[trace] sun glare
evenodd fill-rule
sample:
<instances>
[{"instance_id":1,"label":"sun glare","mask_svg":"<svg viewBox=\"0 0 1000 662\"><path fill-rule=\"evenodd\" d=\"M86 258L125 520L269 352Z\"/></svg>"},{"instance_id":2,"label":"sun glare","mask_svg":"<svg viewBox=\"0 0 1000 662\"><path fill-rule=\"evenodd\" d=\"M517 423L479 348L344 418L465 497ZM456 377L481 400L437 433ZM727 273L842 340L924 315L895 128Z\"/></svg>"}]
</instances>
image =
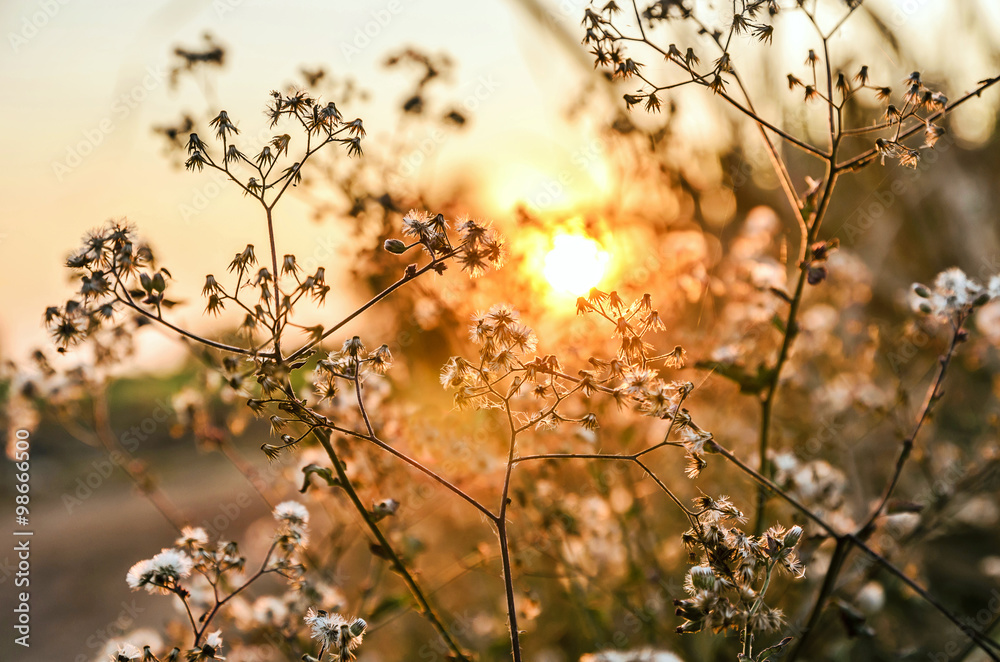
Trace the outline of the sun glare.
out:
<instances>
[{"instance_id":1,"label":"sun glare","mask_svg":"<svg viewBox=\"0 0 1000 662\"><path fill-rule=\"evenodd\" d=\"M554 246L545 256L543 273L546 279L553 288L559 291L579 296L584 294L597 285L603 276L609 260L609 254L602 250L597 242L585 236L560 234L554 237L553 242Z\"/></svg>"}]
</instances>

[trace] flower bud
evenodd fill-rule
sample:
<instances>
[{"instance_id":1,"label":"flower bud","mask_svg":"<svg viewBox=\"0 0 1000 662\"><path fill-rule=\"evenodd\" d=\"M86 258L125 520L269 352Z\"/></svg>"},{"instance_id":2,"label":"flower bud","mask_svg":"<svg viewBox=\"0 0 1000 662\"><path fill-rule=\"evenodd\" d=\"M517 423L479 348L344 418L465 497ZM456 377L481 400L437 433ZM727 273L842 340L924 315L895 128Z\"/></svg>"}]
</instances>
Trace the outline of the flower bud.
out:
<instances>
[{"instance_id":1,"label":"flower bud","mask_svg":"<svg viewBox=\"0 0 1000 662\"><path fill-rule=\"evenodd\" d=\"M691 568L689 572L692 585L696 590L704 590L711 591L716 589L716 578L712 569L705 566L696 566Z\"/></svg>"},{"instance_id":2,"label":"flower bud","mask_svg":"<svg viewBox=\"0 0 1000 662\"><path fill-rule=\"evenodd\" d=\"M367 624L365 620L360 618L356 618L351 624L350 627L350 631L352 635L356 637L361 635L367 628Z\"/></svg>"},{"instance_id":3,"label":"flower bud","mask_svg":"<svg viewBox=\"0 0 1000 662\"><path fill-rule=\"evenodd\" d=\"M796 525L787 531L783 539L783 546L787 549L793 548L799 541L803 533L802 527Z\"/></svg>"},{"instance_id":4,"label":"flower bud","mask_svg":"<svg viewBox=\"0 0 1000 662\"><path fill-rule=\"evenodd\" d=\"M808 268L807 276L807 280L810 285L817 285L825 280L828 273L826 267L822 265L816 265L814 264Z\"/></svg>"},{"instance_id":5,"label":"flower bud","mask_svg":"<svg viewBox=\"0 0 1000 662\"><path fill-rule=\"evenodd\" d=\"M397 255L405 252L407 248L406 244L398 239L393 238L385 240L383 247L386 251Z\"/></svg>"}]
</instances>

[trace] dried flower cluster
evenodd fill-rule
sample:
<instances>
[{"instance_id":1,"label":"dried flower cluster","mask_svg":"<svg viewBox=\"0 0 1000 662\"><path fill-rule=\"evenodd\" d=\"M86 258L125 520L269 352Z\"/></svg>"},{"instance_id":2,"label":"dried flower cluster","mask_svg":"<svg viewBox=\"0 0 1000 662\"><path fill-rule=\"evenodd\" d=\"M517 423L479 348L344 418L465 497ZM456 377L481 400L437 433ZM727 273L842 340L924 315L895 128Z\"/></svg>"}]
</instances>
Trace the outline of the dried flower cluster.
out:
<instances>
[{"instance_id":1,"label":"dried flower cluster","mask_svg":"<svg viewBox=\"0 0 1000 662\"><path fill-rule=\"evenodd\" d=\"M538 578L548 575L574 605L583 600L592 642L614 641L633 616L653 643L667 620L677 633L737 633L741 660L765 660L793 643L774 596L789 600L816 581L815 601L790 657L810 640L826 607L835 605L852 634L874 631L857 604L883 601L874 569L885 569L954 623L961 623L891 556L908 539L890 526L898 511L923 507L898 503L899 484L922 427L942 395L944 377L973 313L1000 296L1000 276L981 284L954 268L910 292L914 310L950 325L951 340L880 496L845 497L852 483L824 448L899 405L874 374L880 334L850 317L870 294L870 277L836 238L821 238L821 228L839 177L886 158L912 168L945 131L937 123L955 104L911 73L895 105L891 88L870 83L868 65L847 75L829 41L861 2L838 4L839 19L824 28L812 2L737 1L719 22L685 1L585 10L583 42L620 85L640 85L624 94L625 107L664 113L670 89L694 84L749 118L759 127L800 236L800 249L786 260L775 247L783 232L775 215L751 214L716 264L703 241L684 264L686 284L672 283L642 297L594 288L575 303L582 336L550 350L545 324L531 309L489 301L471 316L467 347L455 339L437 376L456 407L437 420L428 410L435 397L398 398L400 380L418 380L402 340L372 343L344 328L398 290L410 291L415 327L438 332L468 311L409 284L428 273L443 275L452 261L474 279L503 264L508 247L489 222L398 206L391 193L351 190L357 218L374 199L393 224L380 230L381 260L394 260L416 248L420 259L354 311L334 322L302 323L301 308L339 299L326 269L277 250L278 204L292 186L308 190L320 150L335 144L360 158L365 129L361 119L346 121L337 106L301 91L273 92L266 113L274 137L249 147L235 120L222 110L210 121L211 141L189 132L185 165L190 171L216 170L257 207L268 245L237 248L225 278L209 274L201 287L206 313L232 323L230 333L211 337L183 328L171 318L173 277L127 222L112 222L87 236L66 263L79 282L71 300L47 310L44 317L60 351L87 342L102 370L127 355L134 330L156 324L204 349L202 381L174 396L175 436L191 431L201 446L233 457L231 442L257 418L273 438L260 446L279 481L265 481L234 459L272 509L276 529L255 571L236 543L185 522L164 506L146 466L128 454L122 468L181 532L173 546L133 565L125 577L130 588L176 597L193 640L173 647L117 642L105 652L114 662L242 659L252 642L267 645L269 655L314 662L349 661L387 615L415 607L435 630L441 658L471 660L464 646L508 636L514 661L552 596ZM506 613L471 616L469 628L457 628L437 604L422 540L407 515L430 498L414 477L476 512L477 546L462 560L463 570L500 567ZM787 81L798 102L824 111L830 142L823 147L758 114L740 77L734 40L768 45L779 35L785 10L803 13L822 44ZM41 380L17 382L19 399L47 399L61 419L72 420L87 397L100 414L108 378L100 369L61 375L41 353L34 358ZM379 595L369 582L360 587L363 618L348 617L337 564L353 550L343 531L355 524L365 530L373 577L388 567L403 593ZM752 481L758 495L751 519L708 481L708 456ZM720 407L695 402L720 388L678 377L691 351L695 368L728 380L752 403L752 427L734 388ZM408 51L391 63L417 63L424 75L403 112L423 113L427 84L449 63ZM709 310L716 295L722 322L694 344L679 323L691 302ZM793 177L774 137L824 163L822 179ZM812 436L796 446L790 425L775 425L778 392L784 409L801 411ZM96 413L84 440L114 450L124 445L104 418ZM627 51L651 48L675 77L661 80ZM285 592L252 597L246 589L268 574L284 578ZM667 27L687 26L691 44L660 44L656 37ZM666 563L685 563L689 565L679 590L671 593ZM310 509L273 483L296 486L317 515L310 542ZM852 551L871 565L838 582ZM686 481L670 480L675 450L683 452ZM991 652L979 628L967 628L971 642ZM757 450L754 467L739 456L748 444ZM599 609L590 597L604 591L611 596ZM806 576L803 558L826 573ZM885 108L869 123L872 101ZM671 658L648 648L649 659ZM922 146L907 142L922 132Z\"/></svg>"},{"instance_id":2,"label":"dried flower cluster","mask_svg":"<svg viewBox=\"0 0 1000 662\"><path fill-rule=\"evenodd\" d=\"M309 510L295 500L277 504L272 515L280 525L258 570L249 577L244 576L247 558L242 555L236 541L212 541L202 527L184 527L174 547L163 550L150 559L139 561L127 572L126 581L133 590L144 589L149 592L176 596L190 618L195 637L194 646L183 653L189 662L227 659L221 655L223 645L221 631L207 632L220 607L232 600L255 581L268 574L275 574L284 578L293 589L302 589L304 568L299 557L303 553L308 537ZM132 651L137 651L134 645L128 644L112 655L112 660L131 660ZM142 659L146 662L160 662L147 644ZM163 660L171 662L177 660L181 649L176 647Z\"/></svg>"}]
</instances>

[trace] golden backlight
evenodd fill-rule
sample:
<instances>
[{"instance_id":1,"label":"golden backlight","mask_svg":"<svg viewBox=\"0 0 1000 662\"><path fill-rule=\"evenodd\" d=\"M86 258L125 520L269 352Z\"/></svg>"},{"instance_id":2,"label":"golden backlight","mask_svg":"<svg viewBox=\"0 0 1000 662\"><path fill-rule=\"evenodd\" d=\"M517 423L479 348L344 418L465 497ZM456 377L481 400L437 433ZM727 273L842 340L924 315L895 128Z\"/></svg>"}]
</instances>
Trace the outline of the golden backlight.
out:
<instances>
[{"instance_id":1,"label":"golden backlight","mask_svg":"<svg viewBox=\"0 0 1000 662\"><path fill-rule=\"evenodd\" d=\"M556 290L578 296L585 294L599 283L605 272L609 259L608 253L602 250L599 244L588 236L560 234L553 238L553 248L545 255L543 274L551 286Z\"/></svg>"}]
</instances>

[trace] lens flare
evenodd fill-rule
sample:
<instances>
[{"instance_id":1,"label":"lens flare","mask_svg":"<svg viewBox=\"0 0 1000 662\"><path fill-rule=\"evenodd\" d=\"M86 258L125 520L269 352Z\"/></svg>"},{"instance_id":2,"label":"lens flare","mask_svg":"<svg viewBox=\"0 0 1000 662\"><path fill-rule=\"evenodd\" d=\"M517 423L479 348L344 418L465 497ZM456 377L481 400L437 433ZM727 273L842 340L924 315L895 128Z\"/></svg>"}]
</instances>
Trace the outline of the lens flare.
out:
<instances>
[{"instance_id":1,"label":"lens flare","mask_svg":"<svg viewBox=\"0 0 1000 662\"><path fill-rule=\"evenodd\" d=\"M579 296L585 294L599 283L604 274L610 258L607 252L603 251L597 242L585 236L561 234L553 237L553 247L545 256L543 272L546 279L555 290Z\"/></svg>"}]
</instances>

